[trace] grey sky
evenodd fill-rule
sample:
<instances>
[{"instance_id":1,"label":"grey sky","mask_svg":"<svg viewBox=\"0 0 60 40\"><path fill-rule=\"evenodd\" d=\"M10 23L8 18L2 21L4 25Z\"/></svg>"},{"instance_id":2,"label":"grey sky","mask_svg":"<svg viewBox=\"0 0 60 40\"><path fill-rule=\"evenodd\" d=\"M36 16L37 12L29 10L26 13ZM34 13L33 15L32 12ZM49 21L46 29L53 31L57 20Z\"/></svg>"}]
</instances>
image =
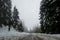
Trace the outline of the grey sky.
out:
<instances>
[{"instance_id":1,"label":"grey sky","mask_svg":"<svg viewBox=\"0 0 60 40\"><path fill-rule=\"evenodd\" d=\"M39 24L39 19L38 21L39 17L39 13L40 3L41 0L12 0L13 7L15 4L17 8L20 14L19 13L20 19L24 21L26 27L30 29L31 28L38 24Z\"/></svg>"}]
</instances>

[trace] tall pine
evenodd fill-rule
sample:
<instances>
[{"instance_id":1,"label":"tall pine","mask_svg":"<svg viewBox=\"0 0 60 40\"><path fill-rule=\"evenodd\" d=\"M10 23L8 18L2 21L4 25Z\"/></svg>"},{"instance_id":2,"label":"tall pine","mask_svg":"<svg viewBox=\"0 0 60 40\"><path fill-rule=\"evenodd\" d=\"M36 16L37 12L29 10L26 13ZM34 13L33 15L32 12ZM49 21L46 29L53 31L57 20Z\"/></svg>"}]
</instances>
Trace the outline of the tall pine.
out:
<instances>
[{"instance_id":1,"label":"tall pine","mask_svg":"<svg viewBox=\"0 0 60 40\"><path fill-rule=\"evenodd\" d=\"M60 31L60 18L59 20L60 16L60 10L59 12L60 8L60 0L42 0L41 3L40 11L41 9L40 13L41 17L40 16L41 22L40 21L41 27L41 32L48 33L60 33L59 29Z\"/></svg>"},{"instance_id":2,"label":"tall pine","mask_svg":"<svg viewBox=\"0 0 60 40\"><path fill-rule=\"evenodd\" d=\"M17 9L18 8L14 7L13 15L13 19L14 23L13 22L13 27L16 28L18 23L19 18L18 14L19 14Z\"/></svg>"},{"instance_id":3,"label":"tall pine","mask_svg":"<svg viewBox=\"0 0 60 40\"><path fill-rule=\"evenodd\" d=\"M22 22L19 18L19 13L15 5L13 13L13 27L18 31L23 32L23 26Z\"/></svg>"},{"instance_id":4,"label":"tall pine","mask_svg":"<svg viewBox=\"0 0 60 40\"><path fill-rule=\"evenodd\" d=\"M1 27L3 23L3 25L8 25L9 26L9 30L10 30L10 26L11 18L11 0L0 0L0 25Z\"/></svg>"}]
</instances>

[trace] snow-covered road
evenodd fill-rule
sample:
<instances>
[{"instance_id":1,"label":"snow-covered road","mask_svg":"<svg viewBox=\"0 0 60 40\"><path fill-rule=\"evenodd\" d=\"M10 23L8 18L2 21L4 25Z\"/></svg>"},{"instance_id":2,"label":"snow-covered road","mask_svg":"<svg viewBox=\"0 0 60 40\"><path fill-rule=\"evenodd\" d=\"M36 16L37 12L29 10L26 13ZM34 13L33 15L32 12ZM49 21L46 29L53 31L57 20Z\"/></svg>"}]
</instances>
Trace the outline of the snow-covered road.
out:
<instances>
[{"instance_id":1,"label":"snow-covered road","mask_svg":"<svg viewBox=\"0 0 60 40\"><path fill-rule=\"evenodd\" d=\"M0 40L60 40L59 34L57 35L53 34L55 35L47 34L35 33L27 33L29 34L25 33L23 34L22 32L21 36L8 36L0 37Z\"/></svg>"}]
</instances>

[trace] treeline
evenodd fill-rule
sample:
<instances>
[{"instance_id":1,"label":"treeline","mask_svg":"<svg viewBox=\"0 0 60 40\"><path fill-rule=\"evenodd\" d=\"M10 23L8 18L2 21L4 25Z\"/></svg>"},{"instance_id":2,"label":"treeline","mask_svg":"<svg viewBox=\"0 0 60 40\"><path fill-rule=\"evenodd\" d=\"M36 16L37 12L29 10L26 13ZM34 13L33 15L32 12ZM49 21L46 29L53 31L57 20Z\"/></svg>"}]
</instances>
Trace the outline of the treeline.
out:
<instances>
[{"instance_id":1,"label":"treeline","mask_svg":"<svg viewBox=\"0 0 60 40\"><path fill-rule=\"evenodd\" d=\"M59 32L60 28L60 0L42 0L41 2L40 11L40 15L41 17L40 18L41 22L40 20L41 28L41 32L44 33L56 34L60 34L60 30Z\"/></svg>"},{"instance_id":2,"label":"treeline","mask_svg":"<svg viewBox=\"0 0 60 40\"><path fill-rule=\"evenodd\" d=\"M32 32L38 33L42 33L53 34L60 34L60 0L42 0L40 4L40 14L39 12L40 16L40 20L39 18L40 22L40 28L36 27Z\"/></svg>"},{"instance_id":3,"label":"treeline","mask_svg":"<svg viewBox=\"0 0 60 40\"><path fill-rule=\"evenodd\" d=\"M8 26L8 31L10 31L10 27L12 27L18 31L24 32L23 31L23 24L19 17L19 13L17 7L16 9L16 5L14 8L13 13L11 9L12 7L11 0L0 0L0 27L1 29L2 25Z\"/></svg>"}]
</instances>

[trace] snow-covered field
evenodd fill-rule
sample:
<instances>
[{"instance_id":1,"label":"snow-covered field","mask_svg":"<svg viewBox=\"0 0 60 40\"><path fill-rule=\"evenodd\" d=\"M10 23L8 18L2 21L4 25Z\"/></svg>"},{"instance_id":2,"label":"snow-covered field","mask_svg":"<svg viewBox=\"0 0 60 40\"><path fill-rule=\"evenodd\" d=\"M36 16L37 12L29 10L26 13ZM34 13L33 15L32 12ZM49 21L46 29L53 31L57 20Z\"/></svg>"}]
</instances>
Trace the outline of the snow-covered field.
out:
<instances>
[{"instance_id":1,"label":"snow-covered field","mask_svg":"<svg viewBox=\"0 0 60 40\"><path fill-rule=\"evenodd\" d=\"M60 34L49 34L37 33L29 33L21 32L23 33L15 31L12 27L10 32L9 30L8 32L8 27L2 27L4 28L0 28L0 40L60 40Z\"/></svg>"}]
</instances>

